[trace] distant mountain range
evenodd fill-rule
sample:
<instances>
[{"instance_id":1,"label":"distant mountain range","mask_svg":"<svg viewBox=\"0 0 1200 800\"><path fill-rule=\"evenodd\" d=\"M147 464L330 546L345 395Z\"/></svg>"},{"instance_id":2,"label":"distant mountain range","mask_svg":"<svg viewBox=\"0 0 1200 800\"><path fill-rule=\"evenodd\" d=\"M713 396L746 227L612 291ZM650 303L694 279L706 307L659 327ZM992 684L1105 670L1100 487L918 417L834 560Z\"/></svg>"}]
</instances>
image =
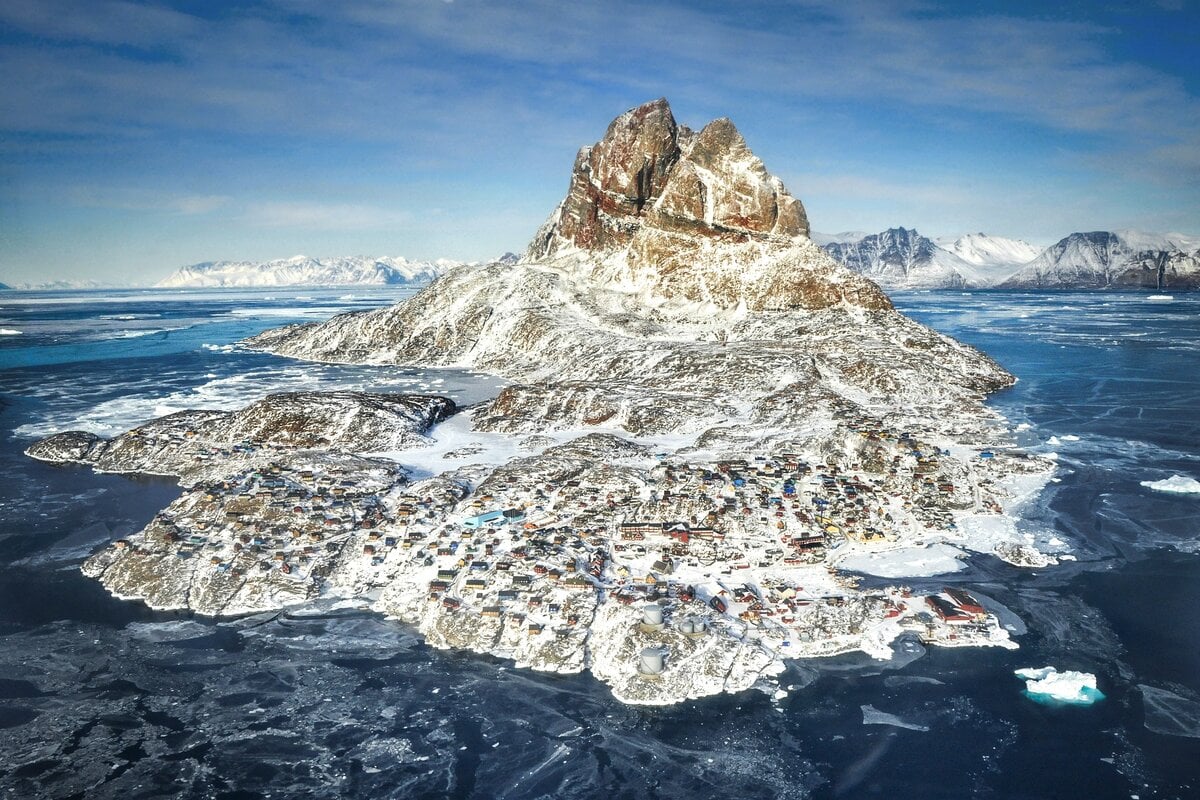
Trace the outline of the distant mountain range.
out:
<instances>
[{"instance_id":1,"label":"distant mountain range","mask_svg":"<svg viewBox=\"0 0 1200 800\"><path fill-rule=\"evenodd\" d=\"M13 285L6 285L0 284L0 289L28 291L73 291L130 288L129 284L105 282L88 279L71 279L40 282L24 282Z\"/></svg>"},{"instance_id":2,"label":"distant mountain range","mask_svg":"<svg viewBox=\"0 0 1200 800\"><path fill-rule=\"evenodd\" d=\"M900 227L873 234L852 233L818 237L818 241L830 255L855 271L870 278L883 287L893 289L977 288L994 285L1037 256L1039 250L1023 241L979 234L972 234L951 240L934 240L919 234L916 230Z\"/></svg>"},{"instance_id":3,"label":"distant mountain range","mask_svg":"<svg viewBox=\"0 0 1200 800\"><path fill-rule=\"evenodd\" d=\"M982 233L970 233L957 238L943 237L936 240L937 245L973 266L982 278L993 282L1010 273L1015 266L1028 263L1040 254L1041 248L1021 240L989 235Z\"/></svg>"},{"instance_id":4,"label":"distant mountain range","mask_svg":"<svg viewBox=\"0 0 1200 800\"><path fill-rule=\"evenodd\" d=\"M207 262L183 267L155 285L161 288L272 287L277 286L398 285L426 282L463 262L442 259L431 261L410 261L402 257L353 257L313 258L301 255L290 258L263 262L237 261Z\"/></svg>"},{"instance_id":5,"label":"distant mountain range","mask_svg":"<svg viewBox=\"0 0 1200 800\"><path fill-rule=\"evenodd\" d=\"M875 234L852 232L831 235L813 234L813 239L837 260L887 289L945 289L970 288L1043 289L1111 289L1188 290L1200 288L1200 237L1130 231L1074 233L1044 251L1023 241L978 233L934 240L902 226Z\"/></svg>"},{"instance_id":6,"label":"distant mountain range","mask_svg":"<svg viewBox=\"0 0 1200 800\"><path fill-rule=\"evenodd\" d=\"M1072 233L1043 252L1038 257L997 285L1001 288L1028 289L1123 289L1190 290L1200 288L1200 237L1190 237L1177 234L1158 235L1134 231Z\"/></svg>"},{"instance_id":7,"label":"distant mountain range","mask_svg":"<svg viewBox=\"0 0 1200 800\"><path fill-rule=\"evenodd\" d=\"M1200 236L1150 233L1132 230L1075 232L1043 250L1022 240L977 233L935 239L921 235L917 230L899 227L872 234L858 231L831 234L811 233L811 240L841 263L887 290L993 288L1023 290L1127 290L1186 291L1200 289ZM262 262L232 261L206 262L183 267L154 286L161 288L242 288L294 286L401 285L427 282L462 263L454 260L412 261L402 257L348 257L316 258L299 256ZM0 285L0 290L65 290L119 288L93 279ZM495 261L512 265L519 257L508 252Z\"/></svg>"}]
</instances>

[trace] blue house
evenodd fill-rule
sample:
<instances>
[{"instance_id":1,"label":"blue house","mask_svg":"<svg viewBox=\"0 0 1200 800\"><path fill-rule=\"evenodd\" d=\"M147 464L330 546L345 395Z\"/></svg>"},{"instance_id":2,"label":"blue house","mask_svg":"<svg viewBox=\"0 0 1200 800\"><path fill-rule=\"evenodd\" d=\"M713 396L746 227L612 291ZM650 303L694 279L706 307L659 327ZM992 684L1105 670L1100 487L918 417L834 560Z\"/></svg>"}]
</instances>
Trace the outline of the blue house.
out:
<instances>
[{"instance_id":1,"label":"blue house","mask_svg":"<svg viewBox=\"0 0 1200 800\"><path fill-rule=\"evenodd\" d=\"M500 522L504 520L504 512L497 510L469 517L463 520L462 525L467 528L477 528L495 522Z\"/></svg>"}]
</instances>

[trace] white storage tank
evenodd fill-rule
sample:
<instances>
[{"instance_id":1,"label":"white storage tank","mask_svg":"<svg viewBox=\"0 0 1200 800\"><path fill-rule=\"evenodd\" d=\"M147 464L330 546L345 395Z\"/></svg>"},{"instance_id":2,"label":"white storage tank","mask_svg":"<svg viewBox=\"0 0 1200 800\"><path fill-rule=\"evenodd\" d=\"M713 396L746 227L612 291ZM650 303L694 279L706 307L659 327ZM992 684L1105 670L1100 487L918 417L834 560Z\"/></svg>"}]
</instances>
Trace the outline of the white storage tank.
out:
<instances>
[{"instance_id":1,"label":"white storage tank","mask_svg":"<svg viewBox=\"0 0 1200 800\"><path fill-rule=\"evenodd\" d=\"M664 666L664 654L659 648L647 648L642 650L640 659L639 672L645 675L659 675L663 672Z\"/></svg>"}]
</instances>

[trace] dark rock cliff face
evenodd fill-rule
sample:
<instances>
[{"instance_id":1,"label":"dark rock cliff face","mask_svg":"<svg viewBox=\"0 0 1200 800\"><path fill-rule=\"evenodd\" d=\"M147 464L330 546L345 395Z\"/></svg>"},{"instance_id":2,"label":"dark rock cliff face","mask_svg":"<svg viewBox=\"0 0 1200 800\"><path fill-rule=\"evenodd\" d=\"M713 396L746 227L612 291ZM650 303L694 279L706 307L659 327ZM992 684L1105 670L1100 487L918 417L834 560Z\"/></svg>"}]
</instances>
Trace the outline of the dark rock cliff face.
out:
<instances>
[{"instance_id":1,"label":"dark rock cliff face","mask_svg":"<svg viewBox=\"0 0 1200 800\"><path fill-rule=\"evenodd\" d=\"M710 122L699 134L677 124L665 98L632 109L613 120L601 141L581 150L575 161L567 196L532 242L527 254L530 259L549 258L568 246L589 250L605 250L625 246L644 225L698 235L725 236L737 241L768 235L785 237L806 236L810 230L802 204L788 193L780 181L769 174L727 117Z\"/></svg>"},{"instance_id":2,"label":"dark rock cliff face","mask_svg":"<svg viewBox=\"0 0 1200 800\"><path fill-rule=\"evenodd\" d=\"M931 261L936 247L932 240L918 234L916 230L894 228L881 233L868 236L857 242L836 242L825 245L824 249L845 265L859 272L869 272L875 269L888 269L902 276L910 271Z\"/></svg>"},{"instance_id":3,"label":"dark rock cliff face","mask_svg":"<svg viewBox=\"0 0 1200 800\"><path fill-rule=\"evenodd\" d=\"M687 147L686 155L678 163L655 209L657 223L665 228L677 227L702 233L771 234L785 237L808 236L809 228L803 205L788 193L780 180L769 174L761 162L749 149L744 139L731 120L722 118L709 123Z\"/></svg>"},{"instance_id":4,"label":"dark rock cliff face","mask_svg":"<svg viewBox=\"0 0 1200 800\"><path fill-rule=\"evenodd\" d=\"M591 146L581 149L575 161L568 193L559 210L558 236L584 249L606 249L626 244L645 208L660 195L679 156L678 127L664 98L622 114L611 123L603 139ZM548 238L537 253L531 252L536 258L550 254L552 243Z\"/></svg>"}]
</instances>

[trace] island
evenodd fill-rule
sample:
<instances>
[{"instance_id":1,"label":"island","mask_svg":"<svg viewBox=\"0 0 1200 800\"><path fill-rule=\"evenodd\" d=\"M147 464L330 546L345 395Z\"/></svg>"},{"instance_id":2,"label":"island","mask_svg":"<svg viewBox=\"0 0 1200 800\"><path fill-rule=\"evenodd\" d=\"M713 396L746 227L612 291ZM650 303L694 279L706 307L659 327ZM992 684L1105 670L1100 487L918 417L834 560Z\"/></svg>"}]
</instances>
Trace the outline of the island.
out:
<instances>
[{"instance_id":1,"label":"island","mask_svg":"<svg viewBox=\"0 0 1200 800\"><path fill-rule=\"evenodd\" d=\"M805 209L763 165L727 118L696 132L676 123L665 99L627 111L575 159L567 195L518 261L457 267L399 305L266 332L242 345L292 358L341 363L474 368L510 381L493 399L463 410L441 397L343 392L269 395L236 412L191 411L166 417L109 440L77 432L58 433L29 447L28 454L47 461L177 476L185 492L139 533L96 552L82 567L117 596L215 617L257 613L327 598L354 600L415 627L432 646L493 654L534 670L593 673L624 703L667 704L767 683L793 660L860 651L885 660L905 635L939 646L1017 646L987 601L960 587L914 593L899 578L954 570L965 551L985 552L1019 566L1045 567L1055 556L1014 524L1013 510L1051 476L1054 462L1022 452L984 398L1015 379L985 355L902 316L877 286L840 265L810 240ZM406 463L447 421L464 420L480 435L511 437L521 454L504 462L461 466L419 479ZM863 572L898 579L891 586L861 580Z\"/></svg>"}]
</instances>

